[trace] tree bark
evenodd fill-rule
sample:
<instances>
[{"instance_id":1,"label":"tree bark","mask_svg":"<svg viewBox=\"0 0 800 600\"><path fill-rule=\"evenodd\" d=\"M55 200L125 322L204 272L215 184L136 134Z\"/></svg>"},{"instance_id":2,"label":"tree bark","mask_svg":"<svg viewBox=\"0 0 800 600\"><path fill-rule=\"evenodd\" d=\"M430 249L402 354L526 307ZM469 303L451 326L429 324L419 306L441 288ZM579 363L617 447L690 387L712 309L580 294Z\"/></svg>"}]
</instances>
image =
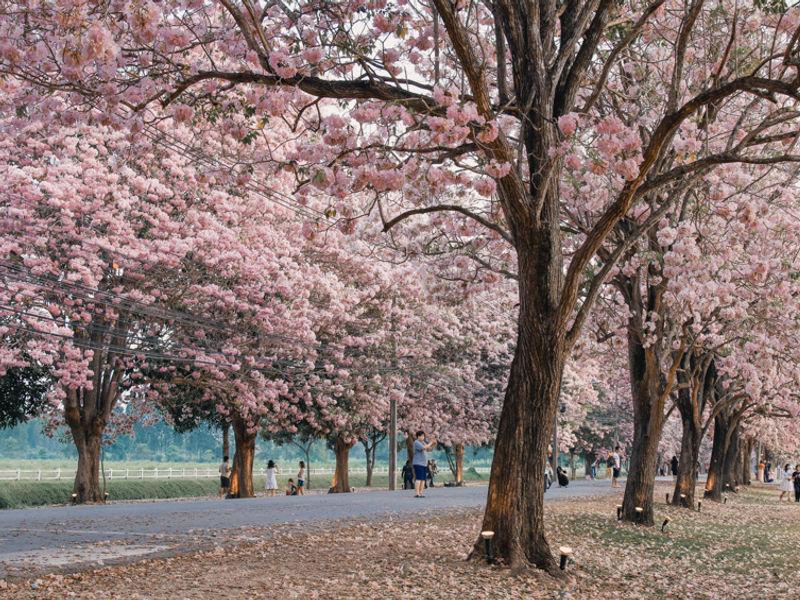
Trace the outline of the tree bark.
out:
<instances>
[{"instance_id":1,"label":"tree bark","mask_svg":"<svg viewBox=\"0 0 800 600\"><path fill-rule=\"evenodd\" d=\"M334 448L336 463L331 489L335 493L349 493L351 490L349 483L349 455L350 451L353 446L353 442L345 438L342 434L338 434L334 443Z\"/></svg>"},{"instance_id":2,"label":"tree bark","mask_svg":"<svg viewBox=\"0 0 800 600\"><path fill-rule=\"evenodd\" d=\"M73 489L73 493L77 495L74 501L78 503L85 503L102 502L104 499L100 484L100 457L102 428L90 423L88 428L71 428L71 432L78 454L78 462Z\"/></svg>"},{"instance_id":3,"label":"tree bark","mask_svg":"<svg viewBox=\"0 0 800 600\"><path fill-rule=\"evenodd\" d=\"M414 443L414 438L412 432L408 432L405 441L406 445L407 457L408 461L413 463L414 449L413 445Z\"/></svg>"},{"instance_id":4,"label":"tree bark","mask_svg":"<svg viewBox=\"0 0 800 600\"><path fill-rule=\"evenodd\" d=\"M104 351L97 351L92 362L94 376L92 389L80 388L67 390L64 405L64 415L78 454L78 462L73 489L75 503L88 503L101 502L105 500L100 483L100 460L102 436L118 396L118 386L122 376L122 370L114 367L119 366L115 358L108 356Z\"/></svg>"},{"instance_id":5,"label":"tree bark","mask_svg":"<svg viewBox=\"0 0 800 600\"><path fill-rule=\"evenodd\" d=\"M634 413L634 435L623 501L623 519L631 522L653 525L653 498L658 451L663 425L664 394L662 388L662 378L661 369L654 352L643 347L638 338L629 327L629 363ZM637 507L642 508L643 512L636 512Z\"/></svg>"},{"instance_id":6,"label":"tree bark","mask_svg":"<svg viewBox=\"0 0 800 600\"><path fill-rule=\"evenodd\" d=\"M230 424L226 421L222 426L222 456L230 456L230 445L229 436Z\"/></svg>"},{"instance_id":7,"label":"tree bark","mask_svg":"<svg viewBox=\"0 0 800 600\"><path fill-rule=\"evenodd\" d=\"M699 423L695 420L689 390L679 390L678 407L681 415L682 425L681 449L679 459L678 474L671 503L676 506L684 506L691 509L694 505L700 445L702 440L702 429ZM682 500L681 495L686 496Z\"/></svg>"},{"instance_id":8,"label":"tree bark","mask_svg":"<svg viewBox=\"0 0 800 600\"><path fill-rule=\"evenodd\" d=\"M361 441L365 449L366 467L366 478L365 487L371 487L372 485L373 475L376 458L377 440L373 438L368 438Z\"/></svg>"},{"instance_id":9,"label":"tree bark","mask_svg":"<svg viewBox=\"0 0 800 600\"><path fill-rule=\"evenodd\" d=\"M717 501L721 501L725 477L725 460L731 440L732 431L730 425L730 416L727 410L722 410L714 418L714 432L712 444L712 451L704 494L704 497Z\"/></svg>"},{"instance_id":10,"label":"tree bark","mask_svg":"<svg viewBox=\"0 0 800 600\"><path fill-rule=\"evenodd\" d=\"M739 484L739 476L740 472L739 465L739 448L740 444L739 435L739 426L737 422L730 427L728 434L730 439L727 446L723 462L723 492L726 488L731 491L735 491Z\"/></svg>"},{"instance_id":11,"label":"tree bark","mask_svg":"<svg viewBox=\"0 0 800 600\"><path fill-rule=\"evenodd\" d=\"M463 485L463 469L465 449L463 444L457 443L454 447L454 451L456 464L455 481L456 485Z\"/></svg>"},{"instance_id":12,"label":"tree bark","mask_svg":"<svg viewBox=\"0 0 800 600\"><path fill-rule=\"evenodd\" d=\"M245 421L236 415L232 419L232 427L236 445L233 460L230 493L230 497L243 498L249 498L254 497L253 469L257 432L249 430Z\"/></svg>"},{"instance_id":13,"label":"tree bark","mask_svg":"<svg viewBox=\"0 0 800 600\"><path fill-rule=\"evenodd\" d=\"M740 445L741 461L740 463L741 467L740 481L742 485L751 485L752 473L752 464L751 460L754 442L751 438Z\"/></svg>"},{"instance_id":14,"label":"tree bark","mask_svg":"<svg viewBox=\"0 0 800 600\"><path fill-rule=\"evenodd\" d=\"M533 564L554 574L559 570L545 536L543 514L545 461L561 388L566 342L563 331L556 327L557 320L551 312L556 304L553 296L561 286L561 266L545 242L560 233L548 231L534 234L537 243L530 248L518 248L520 309L517 341L498 427L482 530L494 531L493 547L497 558L509 566ZM472 556L481 556L483 543L479 537Z\"/></svg>"}]
</instances>

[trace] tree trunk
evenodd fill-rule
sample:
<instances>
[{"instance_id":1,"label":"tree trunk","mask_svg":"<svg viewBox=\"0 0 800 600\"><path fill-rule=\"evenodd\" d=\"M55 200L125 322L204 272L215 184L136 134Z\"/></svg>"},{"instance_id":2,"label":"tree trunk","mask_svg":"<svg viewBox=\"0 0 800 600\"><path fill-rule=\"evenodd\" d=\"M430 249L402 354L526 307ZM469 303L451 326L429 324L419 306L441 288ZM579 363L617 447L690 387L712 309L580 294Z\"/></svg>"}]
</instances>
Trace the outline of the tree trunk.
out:
<instances>
[{"instance_id":1,"label":"tree trunk","mask_svg":"<svg viewBox=\"0 0 800 600\"><path fill-rule=\"evenodd\" d=\"M78 462L73 489L73 493L77 495L74 501L78 503L104 502L104 499L100 484L100 467L101 433L97 433L98 426L91 426L86 429L82 428L71 428L72 435L78 454Z\"/></svg>"},{"instance_id":2,"label":"tree trunk","mask_svg":"<svg viewBox=\"0 0 800 600\"><path fill-rule=\"evenodd\" d=\"M700 446L702 439L702 429L693 416L693 408L691 402L689 390L682 389L679 394L678 405L682 421L682 436L677 479L675 485L672 500L672 505L693 508L695 501L695 494ZM681 499L681 494L686 497Z\"/></svg>"},{"instance_id":3,"label":"tree trunk","mask_svg":"<svg viewBox=\"0 0 800 600\"><path fill-rule=\"evenodd\" d=\"M233 461L230 492L231 497L244 498L254 497L253 469L257 432L249 430L245 421L234 415L232 422L236 446Z\"/></svg>"},{"instance_id":4,"label":"tree trunk","mask_svg":"<svg viewBox=\"0 0 800 600\"><path fill-rule=\"evenodd\" d=\"M740 481L742 485L751 485L752 471L752 464L751 460L753 449L754 441L750 439L741 444L740 453L741 451L741 470Z\"/></svg>"},{"instance_id":5,"label":"tree trunk","mask_svg":"<svg viewBox=\"0 0 800 600\"><path fill-rule=\"evenodd\" d=\"M569 455L570 477L574 482L576 475L575 459L573 451L570 451Z\"/></svg>"},{"instance_id":6,"label":"tree trunk","mask_svg":"<svg viewBox=\"0 0 800 600\"><path fill-rule=\"evenodd\" d=\"M714 417L714 433L712 445L712 451L705 489L704 497L721 502L726 480L726 461L733 436L734 430L731 426L731 416L729 410L723 410Z\"/></svg>"},{"instance_id":7,"label":"tree trunk","mask_svg":"<svg viewBox=\"0 0 800 600\"><path fill-rule=\"evenodd\" d=\"M222 456L230 456L230 447L229 436L230 424L226 421L222 426Z\"/></svg>"},{"instance_id":8,"label":"tree trunk","mask_svg":"<svg viewBox=\"0 0 800 600\"><path fill-rule=\"evenodd\" d=\"M629 328L629 361L634 413L634 435L623 501L623 519L632 522L653 525L653 498L658 451L663 425L663 413L664 395L661 388L662 378L660 366L652 351L644 348ZM637 507L642 508L643 512L636 512Z\"/></svg>"},{"instance_id":9,"label":"tree trunk","mask_svg":"<svg viewBox=\"0 0 800 600\"><path fill-rule=\"evenodd\" d=\"M64 406L64 415L78 454L78 462L73 489L74 503L88 503L101 502L105 500L100 483L100 468L102 435L115 402L118 377L109 379L100 368L96 366L95 387L91 391L83 388L67 390ZM96 394L101 394L98 402Z\"/></svg>"},{"instance_id":10,"label":"tree trunk","mask_svg":"<svg viewBox=\"0 0 800 600\"><path fill-rule=\"evenodd\" d=\"M463 444L457 443L454 447L456 466L455 481L456 485L463 485L463 467L465 450Z\"/></svg>"},{"instance_id":11,"label":"tree trunk","mask_svg":"<svg viewBox=\"0 0 800 600\"><path fill-rule=\"evenodd\" d=\"M722 480L723 486L723 492L726 488L731 491L735 491L739 484L739 476L740 472L739 465L739 448L740 444L738 422L730 428L728 433L730 440L727 446L723 462L723 476Z\"/></svg>"},{"instance_id":12,"label":"tree trunk","mask_svg":"<svg viewBox=\"0 0 800 600\"><path fill-rule=\"evenodd\" d=\"M371 487L372 483L376 450L377 444L373 443L370 447L370 440L361 440L365 450L366 466L366 478L365 487Z\"/></svg>"},{"instance_id":13,"label":"tree trunk","mask_svg":"<svg viewBox=\"0 0 800 600\"><path fill-rule=\"evenodd\" d=\"M405 442L406 444L407 457L408 461L413 463L414 449L414 438L412 433L408 431Z\"/></svg>"},{"instance_id":14,"label":"tree trunk","mask_svg":"<svg viewBox=\"0 0 800 600\"><path fill-rule=\"evenodd\" d=\"M510 567L533 564L552 573L559 572L545 536L543 515L544 499L544 468L559 397L564 364L565 341L563 332L551 330L556 320L551 307L555 304L547 294L557 289L561 272L548 274L544 267L535 272L530 259L541 259L548 251L546 247L531 248L532 256L518 249L520 279L519 284L520 303L517 341L498 427L482 530L493 530L495 556ZM482 556L483 541L478 538L472 556ZM545 264L551 268L554 261Z\"/></svg>"},{"instance_id":15,"label":"tree trunk","mask_svg":"<svg viewBox=\"0 0 800 600\"><path fill-rule=\"evenodd\" d=\"M346 493L351 491L349 483L349 453L353 445L352 441L346 439L342 434L338 434L335 440L334 447L336 463L334 475L331 488L334 493Z\"/></svg>"}]
</instances>

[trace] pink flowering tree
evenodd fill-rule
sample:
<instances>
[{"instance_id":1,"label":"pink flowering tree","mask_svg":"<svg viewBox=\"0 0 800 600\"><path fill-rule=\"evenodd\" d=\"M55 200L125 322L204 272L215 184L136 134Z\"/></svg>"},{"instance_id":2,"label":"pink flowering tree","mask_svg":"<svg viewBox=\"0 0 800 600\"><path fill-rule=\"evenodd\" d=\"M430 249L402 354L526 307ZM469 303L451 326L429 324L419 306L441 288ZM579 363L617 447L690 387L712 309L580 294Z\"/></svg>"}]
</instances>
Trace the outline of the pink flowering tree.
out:
<instances>
[{"instance_id":1,"label":"pink flowering tree","mask_svg":"<svg viewBox=\"0 0 800 600\"><path fill-rule=\"evenodd\" d=\"M79 501L102 501L99 483L99 453L104 434L130 426L130 419L114 410L122 402L148 411L170 385L213 384L241 406L237 414L261 413L263 408L252 408L254 396L270 398L276 394L268 380L274 361L286 358L302 341L305 305L301 291L293 294L277 255L283 239L256 217L261 209L223 191L212 173L199 173L186 158L133 141L124 134L99 127L69 127L16 118L3 119L3 245L2 251L3 371L25 364L44 369L54 384L50 395L52 422L67 424L79 455L75 489ZM237 316L238 327L224 328L216 319ZM293 267L288 272L301 281L300 272ZM291 344L283 338L291 330Z\"/></svg>"},{"instance_id":2,"label":"pink flowering tree","mask_svg":"<svg viewBox=\"0 0 800 600\"><path fill-rule=\"evenodd\" d=\"M495 459L483 528L495 530L496 553L506 564L532 563L555 572L555 563L544 535L541 469L556 411L565 361L616 262L638 238L657 225L672 197L669 186L724 162L788 159L784 141L793 139L793 117L765 119L765 115L788 108L799 97L797 12L771 13L729 2L723 4L587 0L478 3L352 0L338 3L177 2L168 4L109 1L99 3L5 4L0 28L0 71L31 86L20 102L36 102L42 92L64 94L75 106L70 115L119 122L121 110L133 109L147 120L167 106L177 119L238 132L254 144L272 119L292 127L291 144L263 146L263 160L295 177L299 199L316 188L329 194L343 223L365 213L380 215L386 229L400 236L407 221L428 223L435 213L455 213L478 239L502 240L512 247L519 294L517 341L495 445ZM720 112L728 115L718 138L736 128L735 143L698 158L680 147L680 132ZM574 170L608 175L608 185L587 188L579 197L593 208L580 216L580 228L563 227L576 202L566 192ZM642 122L625 124L608 117L620 97L653 100L647 110L630 114ZM637 223L617 244L598 254L620 221L632 211ZM646 92L629 87L631 72L651 72L655 88ZM688 71L702 51L717 68ZM570 151L573 141L593 148L589 155ZM370 203L349 201L355 191L367 193ZM234 113L250 120L244 128L229 116ZM755 35L735 35L745 24ZM683 160L669 164L664 158L679 155Z\"/></svg>"}]
</instances>

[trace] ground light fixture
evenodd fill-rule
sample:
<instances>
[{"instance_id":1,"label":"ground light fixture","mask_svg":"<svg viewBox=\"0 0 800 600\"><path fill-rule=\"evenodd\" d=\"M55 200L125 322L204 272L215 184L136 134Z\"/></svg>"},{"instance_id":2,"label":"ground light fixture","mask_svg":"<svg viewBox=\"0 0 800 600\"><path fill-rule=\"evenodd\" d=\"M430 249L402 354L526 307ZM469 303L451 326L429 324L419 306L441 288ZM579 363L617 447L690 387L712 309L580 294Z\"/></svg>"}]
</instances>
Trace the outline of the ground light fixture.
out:
<instances>
[{"instance_id":1,"label":"ground light fixture","mask_svg":"<svg viewBox=\"0 0 800 600\"><path fill-rule=\"evenodd\" d=\"M698 501L697 509L699 513L700 512L701 512L702 501Z\"/></svg>"},{"instance_id":2,"label":"ground light fixture","mask_svg":"<svg viewBox=\"0 0 800 600\"><path fill-rule=\"evenodd\" d=\"M573 554L572 548L567 546L559 546L560 558L560 570L566 570L567 565L571 558Z\"/></svg>"},{"instance_id":3,"label":"ground light fixture","mask_svg":"<svg viewBox=\"0 0 800 600\"><path fill-rule=\"evenodd\" d=\"M728 499L727 496L723 496L723 504L726 504Z\"/></svg>"},{"instance_id":4,"label":"ground light fixture","mask_svg":"<svg viewBox=\"0 0 800 600\"><path fill-rule=\"evenodd\" d=\"M490 564L494 562L493 551L492 546L492 542L494 535L494 531L481 531L481 537L484 541L485 555L486 561Z\"/></svg>"},{"instance_id":5,"label":"ground light fixture","mask_svg":"<svg viewBox=\"0 0 800 600\"><path fill-rule=\"evenodd\" d=\"M643 520L644 515L644 511L643 507L635 507L636 517L637 517L637 521L640 522Z\"/></svg>"},{"instance_id":6,"label":"ground light fixture","mask_svg":"<svg viewBox=\"0 0 800 600\"><path fill-rule=\"evenodd\" d=\"M669 517L666 517L663 522L661 528L662 533L666 533L666 529L671 520Z\"/></svg>"},{"instance_id":7,"label":"ground light fixture","mask_svg":"<svg viewBox=\"0 0 800 600\"><path fill-rule=\"evenodd\" d=\"M686 506L686 494L680 494L680 502L681 506Z\"/></svg>"},{"instance_id":8,"label":"ground light fixture","mask_svg":"<svg viewBox=\"0 0 800 600\"><path fill-rule=\"evenodd\" d=\"M666 504L669 504L670 502L670 498L669 493L666 493L665 496L665 500Z\"/></svg>"},{"instance_id":9,"label":"ground light fixture","mask_svg":"<svg viewBox=\"0 0 800 600\"><path fill-rule=\"evenodd\" d=\"M622 520L622 513L623 505L617 505L616 510L617 514L617 518L618 520Z\"/></svg>"}]
</instances>

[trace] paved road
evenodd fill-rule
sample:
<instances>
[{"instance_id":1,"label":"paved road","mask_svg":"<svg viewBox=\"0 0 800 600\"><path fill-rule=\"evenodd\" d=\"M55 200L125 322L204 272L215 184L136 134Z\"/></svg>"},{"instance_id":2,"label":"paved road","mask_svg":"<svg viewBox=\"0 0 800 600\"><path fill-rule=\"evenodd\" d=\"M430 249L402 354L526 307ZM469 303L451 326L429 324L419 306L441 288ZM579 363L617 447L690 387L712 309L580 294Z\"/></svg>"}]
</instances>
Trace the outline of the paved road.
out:
<instances>
[{"instance_id":1,"label":"paved road","mask_svg":"<svg viewBox=\"0 0 800 600\"><path fill-rule=\"evenodd\" d=\"M421 510L429 511L481 507L485 504L486 486L469 486L462 488L436 488L428 491L426 499L415 499L412 492L368 492L340 495L318 495L230 500L204 499L110 504L96 506L50 507L0 511L0 577L58 569L70 569L93 564L113 562L154 554L167 554L230 541L252 539L252 528L274 529L283 524L308 523L310 527L323 527L343 519L409 518ZM549 500L614 493L607 482L574 481L566 488L553 487L544 497Z\"/></svg>"}]
</instances>

